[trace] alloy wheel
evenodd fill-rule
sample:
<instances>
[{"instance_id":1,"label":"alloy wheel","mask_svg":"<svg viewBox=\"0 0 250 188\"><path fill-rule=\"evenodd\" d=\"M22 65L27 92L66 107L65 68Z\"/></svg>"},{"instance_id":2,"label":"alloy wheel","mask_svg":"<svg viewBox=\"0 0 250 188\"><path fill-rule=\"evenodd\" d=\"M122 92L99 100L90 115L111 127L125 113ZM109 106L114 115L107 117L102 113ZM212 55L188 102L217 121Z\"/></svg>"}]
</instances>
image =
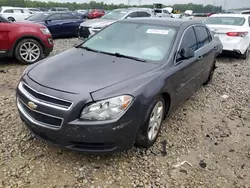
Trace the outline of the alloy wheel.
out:
<instances>
[{"instance_id":1,"label":"alloy wheel","mask_svg":"<svg viewBox=\"0 0 250 188\"><path fill-rule=\"evenodd\" d=\"M40 50L39 46L37 44L30 42L25 42L27 43L22 44L20 48L20 55L22 58L24 60L29 63L31 63L37 61L39 59L41 51Z\"/></svg>"},{"instance_id":2,"label":"alloy wheel","mask_svg":"<svg viewBox=\"0 0 250 188\"><path fill-rule=\"evenodd\" d=\"M151 113L149 122L148 133L148 139L151 141L155 139L160 129L161 124L163 117L163 113L164 107L162 101L158 101L158 102L155 106L152 112Z\"/></svg>"}]
</instances>

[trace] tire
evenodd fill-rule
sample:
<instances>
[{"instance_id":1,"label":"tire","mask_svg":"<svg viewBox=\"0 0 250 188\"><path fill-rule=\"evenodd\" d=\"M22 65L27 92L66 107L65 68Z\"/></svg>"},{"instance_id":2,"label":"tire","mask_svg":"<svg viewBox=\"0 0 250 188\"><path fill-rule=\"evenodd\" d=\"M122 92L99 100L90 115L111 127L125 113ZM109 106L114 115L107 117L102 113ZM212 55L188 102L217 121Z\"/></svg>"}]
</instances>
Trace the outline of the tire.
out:
<instances>
[{"instance_id":1,"label":"tire","mask_svg":"<svg viewBox=\"0 0 250 188\"><path fill-rule=\"evenodd\" d=\"M40 43L37 41L33 39L27 38L29 39L24 39L22 40L16 45L14 54L16 59L20 62L24 64L32 64L42 59L44 55L43 53L43 49ZM22 55L25 54L27 55ZM31 50L32 49L34 50ZM22 52L24 53L21 53ZM30 55L31 54L33 55Z\"/></svg>"},{"instance_id":2,"label":"tire","mask_svg":"<svg viewBox=\"0 0 250 188\"><path fill-rule=\"evenodd\" d=\"M140 127L136 137L135 145L139 147L148 148L152 146L156 141L160 132L163 120L165 116L166 107L164 98L161 96L159 96L152 104L150 108L150 112L145 123ZM153 126L150 126L153 124L150 124L150 119L152 118L155 111L155 108L157 108L157 106L162 107L162 111L161 116L158 122L156 133L155 131L153 135L148 132L152 131ZM151 138L150 139L150 134L151 136Z\"/></svg>"},{"instance_id":3,"label":"tire","mask_svg":"<svg viewBox=\"0 0 250 188\"><path fill-rule=\"evenodd\" d=\"M215 69L216 69L216 62L215 60L211 68L209 73L208 78L203 84L204 85L208 85L211 81L213 77Z\"/></svg>"},{"instance_id":4,"label":"tire","mask_svg":"<svg viewBox=\"0 0 250 188\"><path fill-rule=\"evenodd\" d=\"M240 54L239 57L241 59L246 60L249 54L249 47L244 54Z\"/></svg>"},{"instance_id":5,"label":"tire","mask_svg":"<svg viewBox=\"0 0 250 188\"><path fill-rule=\"evenodd\" d=\"M12 17L8 17L8 20L12 22L14 22L16 20Z\"/></svg>"}]
</instances>

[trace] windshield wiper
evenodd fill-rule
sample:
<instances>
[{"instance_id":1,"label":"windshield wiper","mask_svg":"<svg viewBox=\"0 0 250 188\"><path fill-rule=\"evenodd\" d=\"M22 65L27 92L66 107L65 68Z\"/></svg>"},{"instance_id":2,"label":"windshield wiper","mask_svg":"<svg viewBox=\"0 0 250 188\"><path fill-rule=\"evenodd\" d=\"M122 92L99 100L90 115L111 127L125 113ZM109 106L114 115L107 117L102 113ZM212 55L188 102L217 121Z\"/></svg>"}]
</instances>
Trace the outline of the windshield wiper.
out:
<instances>
[{"instance_id":1,"label":"windshield wiper","mask_svg":"<svg viewBox=\"0 0 250 188\"><path fill-rule=\"evenodd\" d=\"M102 53L114 56L119 57L126 58L138 61L142 62L146 62L146 60L135 57L122 54L118 53L113 53L100 51L100 53Z\"/></svg>"},{"instance_id":2,"label":"windshield wiper","mask_svg":"<svg viewBox=\"0 0 250 188\"><path fill-rule=\"evenodd\" d=\"M88 51L90 51L100 53L100 51L87 47L83 46L79 46L79 47Z\"/></svg>"}]
</instances>

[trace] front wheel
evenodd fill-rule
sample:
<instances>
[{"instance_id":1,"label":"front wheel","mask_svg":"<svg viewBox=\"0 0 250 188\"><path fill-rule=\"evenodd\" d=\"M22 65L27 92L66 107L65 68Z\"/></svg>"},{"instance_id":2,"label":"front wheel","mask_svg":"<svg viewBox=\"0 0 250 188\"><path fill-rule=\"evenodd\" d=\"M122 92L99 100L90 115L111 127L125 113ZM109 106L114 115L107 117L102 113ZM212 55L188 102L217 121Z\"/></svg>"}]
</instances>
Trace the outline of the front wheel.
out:
<instances>
[{"instance_id":1,"label":"front wheel","mask_svg":"<svg viewBox=\"0 0 250 188\"><path fill-rule=\"evenodd\" d=\"M36 62L43 58L43 49L39 42L33 39L22 39L17 45L15 49L15 58L20 62L26 64L31 64Z\"/></svg>"},{"instance_id":2,"label":"front wheel","mask_svg":"<svg viewBox=\"0 0 250 188\"><path fill-rule=\"evenodd\" d=\"M12 17L8 17L8 20L12 22L14 22L16 20Z\"/></svg>"},{"instance_id":3,"label":"front wheel","mask_svg":"<svg viewBox=\"0 0 250 188\"><path fill-rule=\"evenodd\" d=\"M140 128L137 135L135 145L141 147L148 148L152 146L155 142L156 141L158 136L161 129L161 128L165 113L165 108L166 110L164 98L161 96L154 101L152 106L148 117L147 116L147 120Z\"/></svg>"}]
</instances>

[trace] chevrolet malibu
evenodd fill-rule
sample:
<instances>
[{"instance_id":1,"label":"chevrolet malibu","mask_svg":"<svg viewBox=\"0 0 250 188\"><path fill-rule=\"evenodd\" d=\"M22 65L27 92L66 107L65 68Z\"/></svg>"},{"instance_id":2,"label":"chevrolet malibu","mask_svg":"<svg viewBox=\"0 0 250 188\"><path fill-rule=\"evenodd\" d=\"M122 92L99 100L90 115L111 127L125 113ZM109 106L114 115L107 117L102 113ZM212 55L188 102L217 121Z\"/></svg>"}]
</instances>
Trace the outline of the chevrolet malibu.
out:
<instances>
[{"instance_id":1,"label":"chevrolet malibu","mask_svg":"<svg viewBox=\"0 0 250 188\"><path fill-rule=\"evenodd\" d=\"M58 146L87 153L109 153L127 150L134 145L147 148L154 144L160 132L162 123L165 117L202 85L209 83L213 75L215 67L215 59L219 52L218 48L220 44L218 40L215 40L208 27L200 22L158 18L144 18L139 19L130 19L118 21L102 30L78 46L62 53L29 66L24 72L17 88L17 105L21 118L33 134L40 138Z\"/></svg>"}]
</instances>

